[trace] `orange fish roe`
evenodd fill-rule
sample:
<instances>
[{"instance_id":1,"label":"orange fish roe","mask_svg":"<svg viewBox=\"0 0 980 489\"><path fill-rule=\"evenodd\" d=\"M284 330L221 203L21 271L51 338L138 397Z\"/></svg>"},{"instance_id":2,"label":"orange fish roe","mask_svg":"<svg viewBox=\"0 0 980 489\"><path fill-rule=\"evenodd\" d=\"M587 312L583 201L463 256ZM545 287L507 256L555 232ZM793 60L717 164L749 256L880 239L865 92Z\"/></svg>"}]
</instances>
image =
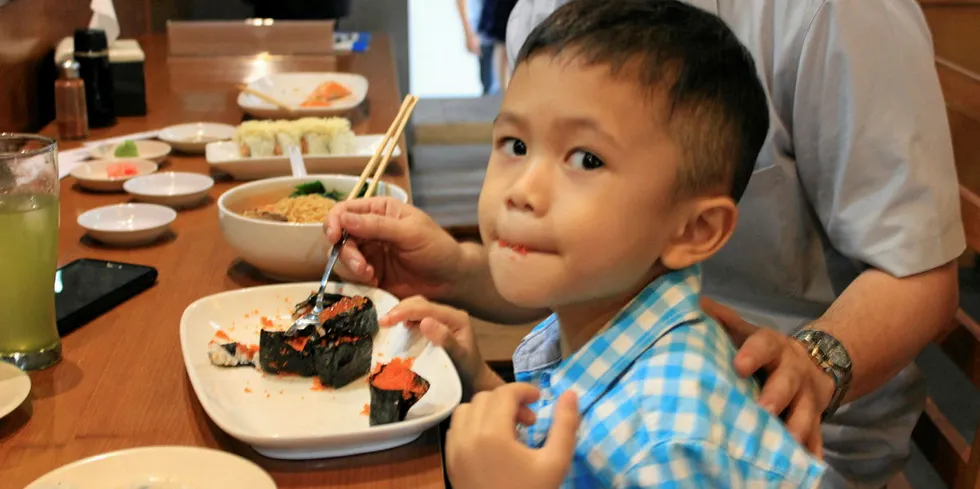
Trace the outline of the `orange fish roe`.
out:
<instances>
[{"instance_id":1,"label":"orange fish roe","mask_svg":"<svg viewBox=\"0 0 980 489\"><path fill-rule=\"evenodd\" d=\"M323 385L321 380L318 376L314 376L313 379L313 384L310 390L315 391L323 391L328 390L328 387Z\"/></svg>"},{"instance_id":2,"label":"orange fish roe","mask_svg":"<svg viewBox=\"0 0 980 489\"><path fill-rule=\"evenodd\" d=\"M269 329L274 327L275 326L273 321L267 317L263 315L260 319L261 324L264 329Z\"/></svg>"},{"instance_id":3,"label":"orange fish roe","mask_svg":"<svg viewBox=\"0 0 980 489\"><path fill-rule=\"evenodd\" d=\"M387 365L378 364L372 373L370 383L379 389L397 391L402 391L406 399L411 398L413 393L420 397L425 394L425 387L419 385L416 381L417 375L411 371L412 359L404 360L398 357L394 357Z\"/></svg>"},{"instance_id":4,"label":"orange fish roe","mask_svg":"<svg viewBox=\"0 0 980 489\"><path fill-rule=\"evenodd\" d=\"M307 343L310 339L309 335L285 340L285 342L295 350L298 351L303 351Z\"/></svg>"},{"instance_id":5,"label":"orange fish roe","mask_svg":"<svg viewBox=\"0 0 980 489\"><path fill-rule=\"evenodd\" d=\"M322 323L340 314L356 309L363 308L367 301L367 299L361 296L349 297L346 296L323 310L319 315L318 320Z\"/></svg>"},{"instance_id":6,"label":"orange fish roe","mask_svg":"<svg viewBox=\"0 0 980 489\"><path fill-rule=\"evenodd\" d=\"M245 393L252 393L252 389L251 389L247 387L245 387L244 390Z\"/></svg>"},{"instance_id":7,"label":"orange fish roe","mask_svg":"<svg viewBox=\"0 0 980 489\"><path fill-rule=\"evenodd\" d=\"M215 338L230 342L234 341L224 332L225 331L219 329L215 334Z\"/></svg>"},{"instance_id":8,"label":"orange fish roe","mask_svg":"<svg viewBox=\"0 0 980 489\"><path fill-rule=\"evenodd\" d=\"M360 414L365 416L369 416L370 414L370 405L367 403L365 403Z\"/></svg>"}]
</instances>

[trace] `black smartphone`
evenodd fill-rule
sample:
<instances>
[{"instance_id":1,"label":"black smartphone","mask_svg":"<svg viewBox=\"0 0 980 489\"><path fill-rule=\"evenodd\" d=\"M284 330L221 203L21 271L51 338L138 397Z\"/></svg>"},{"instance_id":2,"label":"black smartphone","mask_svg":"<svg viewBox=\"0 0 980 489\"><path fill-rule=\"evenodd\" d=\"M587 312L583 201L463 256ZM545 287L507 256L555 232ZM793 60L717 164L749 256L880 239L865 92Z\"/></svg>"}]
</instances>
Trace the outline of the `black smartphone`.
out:
<instances>
[{"instance_id":1,"label":"black smartphone","mask_svg":"<svg viewBox=\"0 0 980 489\"><path fill-rule=\"evenodd\" d=\"M156 269L148 266L91 259L78 259L58 269L55 282L55 301L58 329L61 336L66 335L154 285L158 274Z\"/></svg>"}]
</instances>

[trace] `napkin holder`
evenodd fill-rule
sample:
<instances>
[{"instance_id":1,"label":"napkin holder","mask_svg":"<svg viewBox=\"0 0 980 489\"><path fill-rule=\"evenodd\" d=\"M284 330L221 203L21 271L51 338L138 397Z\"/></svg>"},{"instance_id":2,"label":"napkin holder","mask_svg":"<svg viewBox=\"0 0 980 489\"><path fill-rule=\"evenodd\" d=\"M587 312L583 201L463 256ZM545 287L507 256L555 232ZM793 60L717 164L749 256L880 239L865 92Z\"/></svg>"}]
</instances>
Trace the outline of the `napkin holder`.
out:
<instances>
[{"instance_id":1,"label":"napkin holder","mask_svg":"<svg viewBox=\"0 0 980 489\"><path fill-rule=\"evenodd\" d=\"M137 41L130 39L119 39L112 43L109 50L109 55L115 100L115 111L117 116L142 116L147 114L145 82L145 54ZM55 60L56 66L73 57L74 49L74 41L72 37L65 37L58 45L55 52Z\"/></svg>"}]
</instances>

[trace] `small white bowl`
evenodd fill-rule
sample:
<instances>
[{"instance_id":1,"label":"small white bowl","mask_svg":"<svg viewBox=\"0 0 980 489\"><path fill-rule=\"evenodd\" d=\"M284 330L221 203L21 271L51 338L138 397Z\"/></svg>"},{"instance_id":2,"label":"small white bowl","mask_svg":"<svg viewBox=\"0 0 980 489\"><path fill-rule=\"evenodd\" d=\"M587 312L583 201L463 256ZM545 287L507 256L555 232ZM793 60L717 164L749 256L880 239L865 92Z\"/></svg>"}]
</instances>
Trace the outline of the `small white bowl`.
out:
<instances>
[{"instance_id":1,"label":"small white bowl","mask_svg":"<svg viewBox=\"0 0 980 489\"><path fill-rule=\"evenodd\" d=\"M123 190L124 183L131 178L156 172L158 168L157 163L141 159L122 159L118 160L95 160L78 164L69 172L75 178L80 186L89 190L101 192L118 192ZM107 171L110 165L122 164L121 163L131 164L136 169L137 175L117 177L109 177Z\"/></svg>"},{"instance_id":2,"label":"small white bowl","mask_svg":"<svg viewBox=\"0 0 980 489\"><path fill-rule=\"evenodd\" d=\"M236 129L233 125L203 122L195 122L170 126L160 131L158 135L159 139L169 144L178 151L191 154L204 154L207 143L233 139Z\"/></svg>"},{"instance_id":3,"label":"small white bowl","mask_svg":"<svg viewBox=\"0 0 980 489\"><path fill-rule=\"evenodd\" d=\"M87 230L90 237L106 244L117 246L136 246L151 243L163 235L169 225L176 218L177 214L174 210L164 206L149 204L138 204L126 203L96 208L85 212L78 216L77 221L80 226Z\"/></svg>"},{"instance_id":4,"label":"small white bowl","mask_svg":"<svg viewBox=\"0 0 980 489\"><path fill-rule=\"evenodd\" d=\"M208 191L214 186L214 180L209 176L195 173L179 172L164 172L133 178L125 182L123 188L138 200L145 202L164 205L176 208L190 207L201 203L207 197Z\"/></svg>"},{"instance_id":5,"label":"small white bowl","mask_svg":"<svg viewBox=\"0 0 980 489\"><path fill-rule=\"evenodd\" d=\"M135 142L139 154L136 158L148 160L158 163L164 160L171 153L171 146L164 142L149 140L139 140ZM89 149L90 154L93 159L107 160L130 159L134 157L116 157L115 152L116 148L123 143L116 144L106 144L94 147Z\"/></svg>"}]
</instances>

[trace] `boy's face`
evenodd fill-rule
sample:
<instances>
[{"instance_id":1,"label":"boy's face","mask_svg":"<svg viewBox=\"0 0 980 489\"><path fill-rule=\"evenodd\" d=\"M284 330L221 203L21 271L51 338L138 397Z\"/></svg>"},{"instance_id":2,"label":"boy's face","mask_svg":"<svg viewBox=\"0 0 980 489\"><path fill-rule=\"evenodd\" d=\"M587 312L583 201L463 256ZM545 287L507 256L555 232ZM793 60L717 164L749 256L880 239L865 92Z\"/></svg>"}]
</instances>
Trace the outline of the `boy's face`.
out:
<instances>
[{"instance_id":1,"label":"boy's face","mask_svg":"<svg viewBox=\"0 0 980 489\"><path fill-rule=\"evenodd\" d=\"M479 221L482 238L489 247L489 263L494 282L505 299L527 307L556 307L632 293L652 279L657 258L672 243L687 216L678 216L681 205L674 203L674 188L681 151L669 137L660 115L662 101L643 93L630 80L613 78L607 65L587 66L560 56L536 55L517 67L507 89L494 129L494 145L479 203Z\"/></svg>"}]
</instances>

